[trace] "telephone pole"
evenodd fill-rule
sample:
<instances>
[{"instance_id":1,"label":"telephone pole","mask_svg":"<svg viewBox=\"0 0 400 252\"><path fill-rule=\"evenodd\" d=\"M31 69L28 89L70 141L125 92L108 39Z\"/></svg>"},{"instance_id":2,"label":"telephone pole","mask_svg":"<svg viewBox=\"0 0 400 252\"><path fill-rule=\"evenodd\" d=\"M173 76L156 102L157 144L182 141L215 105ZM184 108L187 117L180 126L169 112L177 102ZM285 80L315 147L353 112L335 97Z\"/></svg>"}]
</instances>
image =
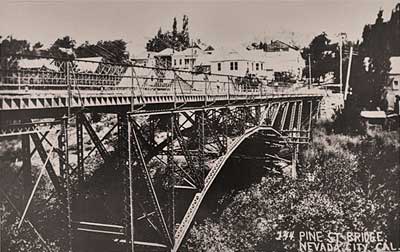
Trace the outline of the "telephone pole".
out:
<instances>
[{"instance_id":1,"label":"telephone pole","mask_svg":"<svg viewBox=\"0 0 400 252\"><path fill-rule=\"evenodd\" d=\"M348 95L349 84L351 69L352 60L353 52L353 46L351 46L350 49L349 61L348 66L346 79L346 83L344 91L344 100L346 100Z\"/></svg>"},{"instance_id":2,"label":"telephone pole","mask_svg":"<svg viewBox=\"0 0 400 252\"><path fill-rule=\"evenodd\" d=\"M346 39L347 35L347 34L342 32L337 35L340 37L339 46L340 65L340 74L339 72L340 80L340 94L343 94L343 40Z\"/></svg>"},{"instance_id":3,"label":"telephone pole","mask_svg":"<svg viewBox=\"0 0 400 252\"><path fill-rule=\"evenodd\" d=\"M312 84L312 77L311 62L311 54L308 54L309 66L309 82L308 89L310 89Z\"/></svg>"}]
</instances>

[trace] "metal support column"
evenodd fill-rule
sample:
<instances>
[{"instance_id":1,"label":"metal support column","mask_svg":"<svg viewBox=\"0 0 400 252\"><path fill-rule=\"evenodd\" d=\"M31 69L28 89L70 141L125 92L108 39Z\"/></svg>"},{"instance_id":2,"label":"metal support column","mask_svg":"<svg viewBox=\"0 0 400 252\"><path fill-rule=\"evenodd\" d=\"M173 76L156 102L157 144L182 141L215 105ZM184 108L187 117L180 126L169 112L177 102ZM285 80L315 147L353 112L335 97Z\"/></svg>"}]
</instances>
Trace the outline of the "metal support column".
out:
<instances>
[{"instance_id":1,"label":"metal support column","mask_svg":"<svg viewBox=\"0 0 400 252\"><path fill-rule=\"evenodd\" d=\"M127 141L128 147L128 169L129 197L129 213L130 219L129 217L130 227L130 236L129 236L131 252L134 252L134 211L133 192L134 194L133 187L133 160L134 160L132 148L132 144L131 140L132 130L130 120L131 119L127 118L128 123L127 127L128 133ZM128 241L127 244L129 244Z\"/></svg>"},{"instance_id":2,"label":"metal support column","mask_svg":"<svg viewBox=\"0 0 400 252\"><path fill-rule=\"evenodd\" d=\"M28 198L32 190L33 186L33 181L31 168L31 164L30 143L30 139L29 134L23 134L22 136L21 134L22 142L22 154L23 162L22 166L23 182L25 197Z\"/></svg>"},{"instance_id":3,"label":"metal support column","mask_svg":"<svg viewBox=\"0 0 400 252\"><path fill-rule=\"evenodd\" d=\"M81 112L76 115L76 126L77 146L77 168L76 166L79 184L82 184L84 181L84 155L83 136L83 131L82 116Z\"/></svg>"},{"instance_id":4,"label":"metal support column","mask_svg":"<svg viewBox=\"0 0 400 252\"><path fill-rule=\"evenodd\" d=\"M169 188L170 190L170 197L171 206L169 220L170 220L169 227L173 241L174 246L175 228L176 221L175 218L176 214L175 207L176 203L175 202L175 187L176 183L175 178L175 174L174 151L174 141L173 143L176 121L176 116L175 114L171 114L169 127L168 128L168 134L169 140L167 148L167 166L170 182Z\"/></svg>"},{"instance_id":5,"label":"metal support column","mask_svg":"<svg viewBox=\"0 0 400 252\"><path fill-rule=\"evenodd\" d=\"M222 143L224 147L223 155L224 154L227 152L228 146L228 127L229 117L228 112L229 114L229 108L225 108L223 109L222 110L222 116L223 130L223 134Z\"/></svg>"},{"instance_id":6,"label":"metal support column","mask_svg":"<svg viewBox=\"0 0 400 252\"><path fill-rule=\"evenodd\" d=\"M312 100L308 103L310 103L309 115L308 130L309 137L311 140L311 129L312 125L313 109L313 102Z\"/></svg>"},{"instance_id":7,"label":"metal support column","mask_svg":"<svg viewBox=\"0 0 400 252\"><path fill-rule=\"evenodd\" d=\"M204 185L205 175L205 124L205 119L204 117L205 111L203 110L199 112L197 112L196 117L197 126L198 134L198 164L200 171L200 176L201 178L200 185L202 189Z\"/></svg>"},{"instance_id":8,"label":"metal support column","mask_svg":"<svg viewBox=\"0 0 400 252\"><path fill-rule=\"evenodd\" d=\"M131 170L130 169L128 153L129 145L128 125L126 113L122 112L117 114L118 144L118 169L121 173L122 177L123 192L124 196L123 198L124 204L123 211L123 220L125 231L125 238L126 242L125 251L128 252L133 252L134 250L133 236L134 232L134 226L132 220L132 214L134 211L133 204L132 206L131 190L133 191L132 183L131 183L129 174Z\"/></svg>"},{"instance_id":9,"label":"metal support column","mask_svg":"<svg viewBox=\"0 0 400 252\"><path fill-rule=\"evenodd\" d=\"M60 138L59 139L59 146L61 146L64 154L64 158L60 158L60 172L62 171L63 176L63 180L66 194L66 201L67 229L67 237L66 235L67 243L67 251L72 252L73 250L73 241L72 218L72 197L71 176L71 172L69 164L68 136L68 117L64 116L62 121Z\"/></svg>"},{"instance_id":10,"label":"metal support column","mask_svg":"<svg viewBox=\"0 0 400 252\"><path fill-rule=\"evenodd\" d=\"M289 104L291 103L287 102L285 104L285 108L284 108L281 120L280 128L281 132L284 128L287 117L287 113L289 108Z\"/></svg>"}]
</instances>

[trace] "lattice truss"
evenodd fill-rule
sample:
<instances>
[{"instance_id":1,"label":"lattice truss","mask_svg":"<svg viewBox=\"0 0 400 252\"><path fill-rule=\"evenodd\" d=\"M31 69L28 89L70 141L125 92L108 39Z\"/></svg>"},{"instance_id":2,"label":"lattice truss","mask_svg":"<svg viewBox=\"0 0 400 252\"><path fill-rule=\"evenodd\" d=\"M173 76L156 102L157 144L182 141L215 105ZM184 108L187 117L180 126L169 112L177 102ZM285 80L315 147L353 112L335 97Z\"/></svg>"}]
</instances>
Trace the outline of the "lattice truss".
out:
<instances>
[{"instance_id":1,"label":"lattice truss","mask_svg":"<svg viewBox=\"0 0 400 252\"><path fill-rule=\"evenodd\" d=\"M181 110L177 107L175 111L147 113L122 111L110 118L108 130L100 134L96 129L97 125L83 109L67 121L66 117L50 121L23 122L0 127L0 136L21 135L24 158L20 172L25 190L25 204L23 208L15 207L21 217L21 225L26 223L47 244L48 242L26 213L32 213L31 200L35 198L35 182L39 181L44 174L48 175L54 187L49 199L56 196L62 205L64 220L67 226L65 238L72 251L84 251L88 241L96 240L98 236L113 243L122 250L130 251L167 250L177 251L182 243L202 202L224 164L229 157L247 158L234 150L256 131L262 130L264 144L270 149L263 158L266 165L272 167L281 161L292 166L292 161L286 153L295 153L298 145L308 143L313 120L318 114L319 102L314 100L305 101L299 100L266 101L256 104L249 98L248 104L232 104L219 108L205 107L194 110ZM37 177L31 177L31 158L37 154L42 162L42 167ZM87 170L94 155L100 158L100 168L96 170ZM1 188L2 194L9 199L10 204L15 205L5 188ZM57 155L59 161L56 165L50 159L50 155ZM91 198L100 199L96 206Z\"/></svg>"}]
</instances>

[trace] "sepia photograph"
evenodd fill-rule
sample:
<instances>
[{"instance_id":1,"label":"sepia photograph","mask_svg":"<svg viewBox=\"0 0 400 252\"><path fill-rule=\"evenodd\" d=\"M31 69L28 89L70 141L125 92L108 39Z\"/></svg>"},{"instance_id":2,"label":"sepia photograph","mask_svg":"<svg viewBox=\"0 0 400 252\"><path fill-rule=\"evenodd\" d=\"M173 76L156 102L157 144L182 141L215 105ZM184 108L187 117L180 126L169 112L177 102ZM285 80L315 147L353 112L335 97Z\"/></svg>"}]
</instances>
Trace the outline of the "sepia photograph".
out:
<instances>
[{"instance_id":1,"label":"sepia photograph","mask_svg":"<svg viewBox=\"0 0 400 252\"><path fill-rule=\"evenodd\" d=\"M377 252L400 252L400 0L72 0L0 0L0 252Z\"/></svg>"}]
</instances>

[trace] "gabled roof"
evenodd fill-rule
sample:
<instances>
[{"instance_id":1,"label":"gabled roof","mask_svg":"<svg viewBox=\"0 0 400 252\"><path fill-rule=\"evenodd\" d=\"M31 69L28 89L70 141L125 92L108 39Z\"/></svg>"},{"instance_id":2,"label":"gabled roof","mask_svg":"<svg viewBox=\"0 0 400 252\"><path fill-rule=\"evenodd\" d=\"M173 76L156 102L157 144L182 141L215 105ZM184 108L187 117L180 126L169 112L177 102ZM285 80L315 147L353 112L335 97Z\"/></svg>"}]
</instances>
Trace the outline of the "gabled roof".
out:
<instances>
[{"instance_id":1,"label":"gabled roof","mask_svg":"<svg viewBox=\"0 0 400 252\"><path fill-rule=\"evenodd\" d=\"M174 55L179 56L196 57L199 55L205 54L204 53L201 48L195 47L190 47L192 48L188 48L182 51L178 51L174 53Z\"/></svg>"},{"instance_id":2,"label":"gabled roof","mask_svg":"<svg viewBox=\"0 0 400 252\"><path fill-rule=\"evenodd\" d=\"M149 51L143 51L141 52L133 55L132 60L140 60L152 58L153 56L157 54L157 53Z\"/></svg>"},{"instance_id":3,"label":"gabled roof","mask_svg":"<svg viewBox=\"0 0 400 252\"><path fill-rule=\"evenodd\" d=\"M167 48L155 54L155 56L172 56L170 55L174 54L174 50L170 48Z\"/></svg>"},{"instance_id":4,"label":"gabled roof","mask_svg":"<svg viewBox=\"0 0 400 252\"><path fill-rule=\"evenodd\" d=\"M391 64L390 67L391 65L391 69L389 73L390 74L400 74L400 56L395 56L397 57L391 57L390 60Z\"/></svg>"},{"instance_id":5,"label":"gabled roof","mask_svg":"<svg viewBox=\"0 0 400 252\"><path fill-rule=\"evenodd\" d=\"M210 45L208 45L202 42L198 42L194 44L196 45L195 46L204 51L212 51L215 49Z\"/></svg>"},{"instance_id":6,"label":"gabled roof","mask_svg":"<svg viewBox=\"0 0 400 252\"><path fill-rule=\"evenodd\" d=\"M44 67L51 70L58 71L59 69L54 63L53 65L53 60L49 59L21 59L18 61L18 65L20 68L31 69L39 69L43 67Z\"/></svg>"},{"instance_id":7,"label":"gabled roof","mask_svg":"<svg viewBox=\"0 0 400 252\"><path fill-rule=\"evenodd\" d=\"M280 40L270 40L272 41L268 44L267 45L267 51L273 51L282 49L286 48L290 48L294 50L299 50L299 48L295 46L291 45Z\"/></svg>"},{"instance_id":8,"label":"gabled roof","mask_svg":"<svg viewBox=\"0 0 400 252\"><path fill-rule=\"evenodd\" d=\"M233 50L219 49L221 50L217 50L211 55L210 60L211 62L224 61L243 61L247 60L245 56L241 53L240 54L237 50Z\"/></svg>"},{"instance_id":9,"label":"gabled roof","mask_svg":"<svg viewBox=\"0 0 400 252\"><path fill-rule=\"evenodd\" d=\"M99 63L101 63L103 58L101 57L88 57L84 58L77 58L77 61L74 61L75 64L78 70L82 71L86 71L95 72L99 65ZM94 61L92 62L85 62L87 61ZM79 60L83 60L84 61L79 61Z\"/></svg>"},{"instance_id":10,"label":"gabled roof","mask_svg":"<svg viewBox=\"0 0 400 252\"><path fill-rule=\"evenodd\" d=\"M295 50L299 50L299 48L295 46L291 45L288 44L280 40L275 40L275 42L278 42L285 45L290 48L294 49Z\"/></svg>"}]
</instances>

